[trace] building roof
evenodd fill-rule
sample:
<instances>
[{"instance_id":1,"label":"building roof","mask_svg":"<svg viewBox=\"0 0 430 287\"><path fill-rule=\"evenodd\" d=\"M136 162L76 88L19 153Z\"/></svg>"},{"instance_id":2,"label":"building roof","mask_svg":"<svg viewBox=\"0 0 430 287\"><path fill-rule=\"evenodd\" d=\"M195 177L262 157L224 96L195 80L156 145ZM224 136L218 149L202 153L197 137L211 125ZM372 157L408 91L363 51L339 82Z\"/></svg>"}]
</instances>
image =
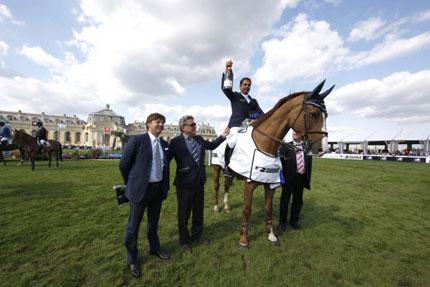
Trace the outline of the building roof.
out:
<instances>
[{"instance_id":1,"label":"building roof","mask_svg":"<svg viewBox=\"0 0 430 287\"><path fill-rule=\"evenodd\" d=\"M111 109L109 104L107 104L105 109L104 109L89 114L92 115L99 115L113 117L124 117L122 116L117 114Z\"/></svg>"}]
</instances>

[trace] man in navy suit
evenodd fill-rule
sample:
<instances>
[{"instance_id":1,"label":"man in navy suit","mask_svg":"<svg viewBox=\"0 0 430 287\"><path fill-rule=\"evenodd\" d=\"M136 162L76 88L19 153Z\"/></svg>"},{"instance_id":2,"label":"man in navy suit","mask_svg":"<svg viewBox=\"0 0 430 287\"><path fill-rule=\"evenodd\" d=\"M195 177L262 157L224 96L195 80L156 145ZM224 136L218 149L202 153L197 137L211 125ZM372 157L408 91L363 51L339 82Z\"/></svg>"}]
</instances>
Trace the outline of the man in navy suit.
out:
<instances>
[{"instance_id":1,"label":"man in navy suit","mask_svg":"<svg viewBox=\"0 0 430 287\"><path fill-rule=\"evenodd\" d=\"M240 92L235 92L230 88L225 88L223 84L227 73L232 70L233 61L226 61L226 72L222 76L222 80L221 84L222 90L228 99L230 100L232 112L228 125L230 132L227 139L228 145L226 146L225 159L225 176L231 176L231 172L228 166L233 149L236 143L238 130L242 126L244 121L248 119L251 120L255 120L264 114L256 99L252 98L249 94L252 82L250 78L245 77L240 80Z\"/></svg>"},{"instance_id":2,"label":"man in navy suit","mask_svg":"<svg viewBox=\"0 0 430 287\"><path fill-rule=\"evenodd\" d=\"M289 224L295 229L300 229L299 219L301 208L303 204L303 194L304 188L310 189L312 165L312 157L306 154L303 149L303 144L300 135L293 131L293 142L295 149L282 145L279 152L281 156L281 161L283 168L282 170L285 181L282 185L282 191L280 201L280 210L278 230L281 232L286 231L287 223L288 206L292 197L292 201Z\"/></svg>"},{"instance_id":3,"label":"man in navy suit","mask_svg":"<svg viewBox=\"0 0 430 287\"><path fill-rule=\"evenodd\" d=\"M169 188L169 166L168 143L159 137L164 128L165 118L163 115L156 113L149 115L146 121L147 133L140 135L131 137L125 147L124 152L119 165L120 170L126 185L126 195L129 200L130 212L125 237L125 244L127 252L127 261L131 272L134 277L139 277L141 274L138 264L138 252L137 247L138 233L143 214L146 208L148 221L146 231L150 249L149 254L157 256L163 260L168 260L169 256L161 250L158 235L158 224L162 202L167 196Z\"/></svg>"},{"instance_id":4,"label":"man in navy suit","mask_svg":"<svg viewBox=\"0 0 430 287\"><path fill-rule=\"evenodd\" d=\"M205 150L213 150L221 144L225 140L226 132L212 142L206 141L200 136L196 136L196 124L192 116L187 115L182 117L179 121L179 127L182 133L178 136L172 139L169 146L171 158L175 159L177 165L174 183L177 191L179 239L181 245L186 252L191 252L191 242L196 242L202 244L209 244L208 240L202 237L203 225L204 191L204 185L206 181L205 162ZM192 212L192 221L191 236L188 231L188 220Z\"/></svg>"}]
</instances>

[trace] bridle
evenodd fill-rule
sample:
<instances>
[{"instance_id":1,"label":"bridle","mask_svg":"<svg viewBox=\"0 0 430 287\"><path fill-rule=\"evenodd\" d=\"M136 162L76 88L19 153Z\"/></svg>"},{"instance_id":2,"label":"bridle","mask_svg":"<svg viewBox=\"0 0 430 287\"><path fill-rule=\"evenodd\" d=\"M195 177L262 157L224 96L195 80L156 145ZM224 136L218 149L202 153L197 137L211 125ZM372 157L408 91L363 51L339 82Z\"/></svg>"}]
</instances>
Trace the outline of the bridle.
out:
<instances>
[{"instance_id":1,"label":"bridle","mask_svg":"<svg viewBox=\"0 0 430 287\"><path fill-rule=\"evenodd\" d=\"M304 143L304 150L307 151L311 150L312 146L316 143L323 139L323 138L328 136L328 132L324 131L314 130L313 131L309 125L310 124L308 118L309 114L306 110L306 106L309 104L306 100L306 95L301 105L302 105L301 111L296 117L291 126L291 129L295 130L294 127L301 114L303 113L305 124L305 132L301 138ZM282 146L284 146L289 149L295 151L296 149L295 144L287 143L278 138L272 136L259 129L256 126L255 130L265 136L276 142ZM313 141L309 139L309 134L322 134L317 140ZM319 108L322 113L325 114L327 113L320 108Z\"/></svg>"},{"instance_id":2,"label":"bridle","mask_svg":"<svg viewBox=\"0 0 430 287\"><path fill-rule=\"evenodd\" d=\"M306 109L306 105L310 104L306 101L306 95L302 103L302 112L304 116L305 127L305 131L301 138L304 143L304 150L307 151L311 150L312 146L316 143L323 139L323 138L328 136L328 132L324 131L314 130L311 129L309 121L309 114ZM309 134L319 134L321 135L317 140L313 141L309 139ZM295 130L294 127L301 113L299 113L293 122L291 126L292 129ZM327 113L324 111L319 107L320 111L324 116L325 114L324 120L325 120Z\"/></svg>"}]
</instances>

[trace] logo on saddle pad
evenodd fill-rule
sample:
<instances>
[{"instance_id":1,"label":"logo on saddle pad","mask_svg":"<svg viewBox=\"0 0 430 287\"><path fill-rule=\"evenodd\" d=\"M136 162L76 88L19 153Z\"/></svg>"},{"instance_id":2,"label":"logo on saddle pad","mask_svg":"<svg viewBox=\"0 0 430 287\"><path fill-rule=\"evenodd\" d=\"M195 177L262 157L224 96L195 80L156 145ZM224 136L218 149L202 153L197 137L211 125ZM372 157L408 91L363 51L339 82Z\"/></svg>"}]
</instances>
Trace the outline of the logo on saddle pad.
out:
<instances>
[{"instance_id":1,"label":"logo on saddle pad","mask_svg":"<svg viewBox=\"0 0 430 287\"><path fill-rule=\"evenodd\" d=\"M269 168L257 166L256 166L253 168L260 171L258 172L269 173L278 173L280 169L278 168Z\"/></svg>"}]
</instances>

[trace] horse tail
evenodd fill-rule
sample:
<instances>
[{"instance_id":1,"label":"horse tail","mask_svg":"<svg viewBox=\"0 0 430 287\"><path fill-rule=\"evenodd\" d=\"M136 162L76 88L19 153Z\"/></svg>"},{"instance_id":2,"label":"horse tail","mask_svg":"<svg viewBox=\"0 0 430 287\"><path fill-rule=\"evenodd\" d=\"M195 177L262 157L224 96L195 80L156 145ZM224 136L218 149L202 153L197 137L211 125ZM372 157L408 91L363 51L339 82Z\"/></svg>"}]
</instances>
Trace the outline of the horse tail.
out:
<instances>
[{"instance_id":1,"label":"horse tail","mask_svg":"<svg viewBox=\"0 0 430 287\"><path fill-rule=\"evenodd\" d=\"M63 161L62 154L62 145L63 144L59 143L59 149L58 154L60 161Z\"/></svg>"}]
</instances>

